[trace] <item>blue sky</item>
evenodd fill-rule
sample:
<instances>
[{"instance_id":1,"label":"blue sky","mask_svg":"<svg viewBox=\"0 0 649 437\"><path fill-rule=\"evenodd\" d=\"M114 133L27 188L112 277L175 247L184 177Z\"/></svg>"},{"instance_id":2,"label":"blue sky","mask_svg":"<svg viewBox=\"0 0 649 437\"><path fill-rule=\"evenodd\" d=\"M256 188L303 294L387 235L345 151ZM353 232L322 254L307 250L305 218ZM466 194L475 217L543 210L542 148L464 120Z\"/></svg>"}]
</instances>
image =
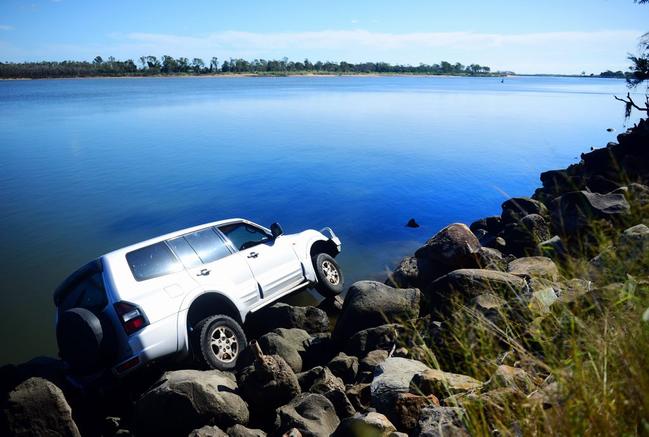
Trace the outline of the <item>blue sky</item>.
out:
<instances>
[{"instance_id":1,"label":"blue sky","mask_svg":"<svg viewBox=\"0 0 649 437\"><path fill-rule=\"evenodd\" d=\"M0 0L0 61L84 59L90 60L96 56L137 59L141 55L164 55L226 59L230 57L309 59L313 60L382 61L413 64L447 61L488 65L495 69L515 71L521 73L596 73L608 69L627 69L627 53L636 51L639 37L649 30L649 5L637 5L631 0L446 1L318 0L297 1L149 0Z\"/></svg>"}]
</instances>

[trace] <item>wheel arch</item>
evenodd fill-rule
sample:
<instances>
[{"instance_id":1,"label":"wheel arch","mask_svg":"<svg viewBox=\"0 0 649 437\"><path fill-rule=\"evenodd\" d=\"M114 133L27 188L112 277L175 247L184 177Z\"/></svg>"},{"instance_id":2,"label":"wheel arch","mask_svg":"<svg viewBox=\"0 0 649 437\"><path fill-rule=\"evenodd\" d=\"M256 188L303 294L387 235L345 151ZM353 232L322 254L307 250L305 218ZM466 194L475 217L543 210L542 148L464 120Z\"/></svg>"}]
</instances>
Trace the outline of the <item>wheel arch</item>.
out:
<instances>
[{"instance_id":1,"label":"wheel arch","mask_svg":"<svg viewBox=\"0 0 649 437\"><path fill-rule=\"evenodd\" d=\"M310 246L309 250L309 254L310 258L320 253L326 253L331 256L335 258L339 253L338 248L332 240L328 239L321 239L313 242Z\"/></svg>"},{"instance_id":2,"label":"wheel arch","mask_svg":"<svg viewBox=\"0 0 649 437\"><path fill-rule=\"evenodd\" d=\"M199 322L208 316L220 314L226 315L232 318L240 324L243 323L239 310L233 302L226 296L218 292L208 291L197 296L189 305L186 320L186 325L188 329L194 326Z\"/></svg>"}]
</instances>

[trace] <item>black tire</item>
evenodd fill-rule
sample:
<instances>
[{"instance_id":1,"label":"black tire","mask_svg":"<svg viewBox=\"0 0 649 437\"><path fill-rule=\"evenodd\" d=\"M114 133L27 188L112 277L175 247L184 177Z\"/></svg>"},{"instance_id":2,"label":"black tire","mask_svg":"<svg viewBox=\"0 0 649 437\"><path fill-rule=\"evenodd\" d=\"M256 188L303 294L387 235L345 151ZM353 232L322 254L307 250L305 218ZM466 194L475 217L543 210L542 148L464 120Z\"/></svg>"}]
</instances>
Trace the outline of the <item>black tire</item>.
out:
<instances>
[{"instance_id":1,"label":"black tire","mask_svg":"<svg viewBox=\"0 0 649 437\"><path fill-rule=\"evenodd\" d=\"M82 308L75 308L64 311L60 314L56 329L57 342L59 347L59 354L63 360L67 362L73 370L82 372L91 370L100 364L102 356L102 347L104 343L104 334L101 323L98 317L89 310Z\"/></svg>"},{"instance_id":2,"label":"black tire","mask_svg":"<svg viewBox=\"0 0 649 437\"><path fill-rule=\"evenodd\" d=\"M206 318L198 323L194 331L197 337L196 342L199 350L197 355L202 364L206 365L209 369L226 370L234 370L237 360L247 343L245 334L239 323L230 317L223 315L215 315Z\"/></svg>"},{"instance_id":3,"label":"black tire","mask_svg":"<svg viewBox=\"0 0 649 437\"><path fill-rule=\"evenodd\" d=\"M343 273L333 257L325 253L320 253L312 258L313 264L317 279L317 283L315 285L315 289L325 298L338 296L343 291L344 287L344 278Z\"/></svg>"}]
</instances>

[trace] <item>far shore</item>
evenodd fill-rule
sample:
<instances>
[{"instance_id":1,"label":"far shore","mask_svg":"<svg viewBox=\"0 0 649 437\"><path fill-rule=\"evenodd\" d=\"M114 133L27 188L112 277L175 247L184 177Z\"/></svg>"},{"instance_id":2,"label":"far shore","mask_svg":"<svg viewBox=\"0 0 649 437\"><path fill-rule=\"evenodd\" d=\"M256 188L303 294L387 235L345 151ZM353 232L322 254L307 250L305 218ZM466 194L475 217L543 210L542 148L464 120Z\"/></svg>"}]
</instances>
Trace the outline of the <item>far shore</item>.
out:
<instances>
[{"instance_id":1,"label":"far shore","mask_svg":"<svg viewBox=\"0 0 649 437\"><path fill-rule=\"evenodd\" d=\"M206 74L168 74L146 75L96 76L78 76L31 78L22 77L12 78L0 78L1 81L56 80L121 79L172 78L271 78L294 77L310 77L314 78L335 77L418 77L453 78L457 77L472 78L491 78L534 77L599 78L604 78L599 76L568 75L566 74L486 74L474 75L452 74L427 74L405 73L308 73L290 72L285 74L263 73L228 73ZM615 79L624 80L624 78L618 78L614 77L608 79Z\"/></svg>"}]
</instances>

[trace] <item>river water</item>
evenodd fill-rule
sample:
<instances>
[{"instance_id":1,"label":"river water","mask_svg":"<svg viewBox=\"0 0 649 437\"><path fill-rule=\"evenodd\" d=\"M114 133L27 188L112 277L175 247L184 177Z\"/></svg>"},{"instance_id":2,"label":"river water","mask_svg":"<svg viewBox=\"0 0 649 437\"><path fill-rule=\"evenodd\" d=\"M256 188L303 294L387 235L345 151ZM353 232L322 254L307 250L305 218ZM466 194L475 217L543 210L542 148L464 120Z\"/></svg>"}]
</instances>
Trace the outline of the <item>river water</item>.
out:
<instances>
[{"instance_id":1,"label":"river water","mask_svg":"<svg viewBox=\"0 0 649 437\"><path fill-rule=\"evenodd\" d=\"M301 77L269 78L173 78L0 81L0 282L1 334L0 363L19 362L40 354L55 355L53 289L69 273L87 261L116 248L180 228L228 217L245 217L265 225L278 220L287 232L331 226L344 242L339 260L349 283L362 278L382 278L387 270L446 224L500 213L500 204L509 196L530 195L539 184L539 172L578 162L580 153L612 141L624 127L623 108L612 96L626 94L625 82L613 79L534 77L490 78L429 77ZM403 226L412 216L422 225L417 230Z\"/></svg>"}]
</instances>

